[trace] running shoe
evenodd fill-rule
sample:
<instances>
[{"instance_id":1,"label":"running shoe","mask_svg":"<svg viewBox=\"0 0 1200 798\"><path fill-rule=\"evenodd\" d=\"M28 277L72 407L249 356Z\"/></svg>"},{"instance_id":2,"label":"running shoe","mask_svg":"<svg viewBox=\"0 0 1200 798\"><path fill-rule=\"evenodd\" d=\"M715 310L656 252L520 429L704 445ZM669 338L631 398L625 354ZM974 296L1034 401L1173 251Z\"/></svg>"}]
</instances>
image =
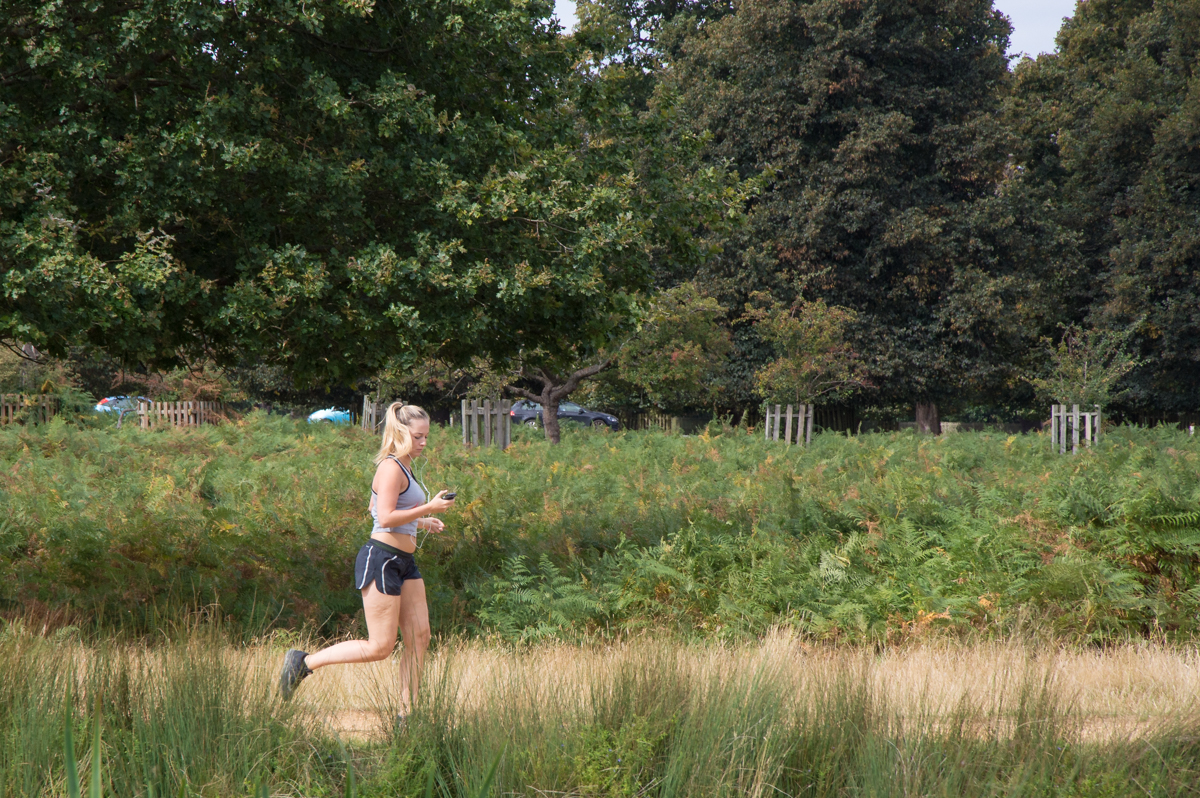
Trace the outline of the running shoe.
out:
<instances>
[{"instance_id":1,"label":"running shoe","mask_svg":"<svg viewBox=\"0 0 1200 798\"><path fill-rule=\"evenodd\" d=\"M305 661L307 653L296 649L290 649L285 655L279 686L281 696L284 701L289 700L297 687L303 679L312 674L313 671L306 666Z\"/></svg>"}]
</instances>

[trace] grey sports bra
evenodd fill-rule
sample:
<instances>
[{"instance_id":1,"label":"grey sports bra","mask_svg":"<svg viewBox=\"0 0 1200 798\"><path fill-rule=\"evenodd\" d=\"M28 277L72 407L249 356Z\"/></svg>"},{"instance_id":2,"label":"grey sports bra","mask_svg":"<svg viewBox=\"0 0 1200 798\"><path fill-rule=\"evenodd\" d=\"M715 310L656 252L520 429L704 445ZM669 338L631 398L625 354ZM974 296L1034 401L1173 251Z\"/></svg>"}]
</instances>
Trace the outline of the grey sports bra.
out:
<instances>
[{"instance_id":1,"label":"grey sports bra","mask_svg":"<svg viewBox=\"0 0 1200 798\"><path fill-rule=\"evenodd\" d=\"M414 475L399 459L393 456L389 456L385 459L391 459L399 465L407 478L408 484L405 490L398 495L395 510L413 509L427 503L427 494ZM417 520L401 526L388 528L380 526L377 504L378 497L376 491L372 488L369 509L373 522L372 535L378 532L387 532L417 536Z\"/></svg>"}]
</instances>

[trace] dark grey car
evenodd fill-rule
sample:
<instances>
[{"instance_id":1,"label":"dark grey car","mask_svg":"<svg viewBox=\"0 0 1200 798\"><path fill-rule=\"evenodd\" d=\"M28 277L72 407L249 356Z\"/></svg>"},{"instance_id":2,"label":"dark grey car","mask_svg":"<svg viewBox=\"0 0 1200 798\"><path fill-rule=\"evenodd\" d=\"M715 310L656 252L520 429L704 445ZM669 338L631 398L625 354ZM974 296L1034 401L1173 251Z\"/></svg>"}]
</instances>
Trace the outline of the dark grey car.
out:
<instances>
[{"instance_id":1,"label":"dark grey car","mask_svg":"<svg viewBox=\"0 0 1200 798\"><path fill-rule=\"evenodd\" d=\"M601 412L589 410L571 402L564 402L559 405L557 417L560 423L566 421L594 427L607 427L614 431L620 430L620 421L614 416ZM542 422L542 405L528 400L521 400L513 404L510 416L515 423L521 423L531 426L540 426Z\"/></svg>"}]
</instances>

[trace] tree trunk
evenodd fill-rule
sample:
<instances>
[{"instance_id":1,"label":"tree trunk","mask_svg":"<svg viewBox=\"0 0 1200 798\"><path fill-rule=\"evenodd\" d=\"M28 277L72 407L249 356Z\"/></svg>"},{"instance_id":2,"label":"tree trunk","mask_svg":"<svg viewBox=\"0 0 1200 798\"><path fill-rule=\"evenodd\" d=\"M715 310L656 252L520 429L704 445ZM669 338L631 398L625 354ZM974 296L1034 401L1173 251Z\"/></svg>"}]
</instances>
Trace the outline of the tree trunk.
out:
<instances>
[{"instance_id":1,"label":"tree trunk","mask_svg":"<svg viewBox=\"0 0 1200 798\"><path fill-rule=\"evenodd\" d=\"M508 384L505 389L510 393L541 404L542 410L542 422L546 439L555 444L560 443L560 429L558 415L560 403L579 387L580 382L593 377L613 364L613 359L609 358L595 364L576 370L568 377L564 379L556 373L543 368L522 368L520 375L523 379L536 380L542 384L541 393L536 393L519 385Z\"/></svg>"},{"instance_id":2,"label":"tree trunk","mask_svg":"<svg viewBox=\"0 0 1200 798\"><path fill-rule=\"evenodd\" d=\"M915 406L916 424L916 428L919 433L941 435L941 428L937 405L933 402L917 402Z\"/></svg>"},{"instance_id":3,"label":"tree trunk","mask_svg":"<svg viewBox=\"0 0 1200 798\"><path fill-rule=\"evenodd\" d=\"M555 395L555 391L549 388L543 391L541 400L544 432L546 439L555 444L560 443L560 429L558 415L561 398Z\"/></svg>"}]
</instances>

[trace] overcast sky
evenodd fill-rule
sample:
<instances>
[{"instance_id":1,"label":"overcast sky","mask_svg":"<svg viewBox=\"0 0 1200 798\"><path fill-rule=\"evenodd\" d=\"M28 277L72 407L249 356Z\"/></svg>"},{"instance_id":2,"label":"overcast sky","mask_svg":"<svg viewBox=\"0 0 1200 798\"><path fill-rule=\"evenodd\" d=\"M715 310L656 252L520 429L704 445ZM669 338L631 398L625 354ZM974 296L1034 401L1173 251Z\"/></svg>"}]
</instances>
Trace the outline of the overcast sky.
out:
<instances>
[{"instance_id":1,"label":"overcast sky","mask_svg":"<svg viewBox=\"0 0 1200 798\"><path fill-rule=\"evenodd\" d=\"M1062 18L1073 14L1075 4L1074 0L994 0L997 7L1010 18L1014 29L1011 37L1009 55L1023 53L1034 56L1044 52L1052 52L1055 47L1054 38L1062 23ZM555 0L556 12L562 24L570 30L576 23L574 0Z\"/></svg>"}]
</instances>

